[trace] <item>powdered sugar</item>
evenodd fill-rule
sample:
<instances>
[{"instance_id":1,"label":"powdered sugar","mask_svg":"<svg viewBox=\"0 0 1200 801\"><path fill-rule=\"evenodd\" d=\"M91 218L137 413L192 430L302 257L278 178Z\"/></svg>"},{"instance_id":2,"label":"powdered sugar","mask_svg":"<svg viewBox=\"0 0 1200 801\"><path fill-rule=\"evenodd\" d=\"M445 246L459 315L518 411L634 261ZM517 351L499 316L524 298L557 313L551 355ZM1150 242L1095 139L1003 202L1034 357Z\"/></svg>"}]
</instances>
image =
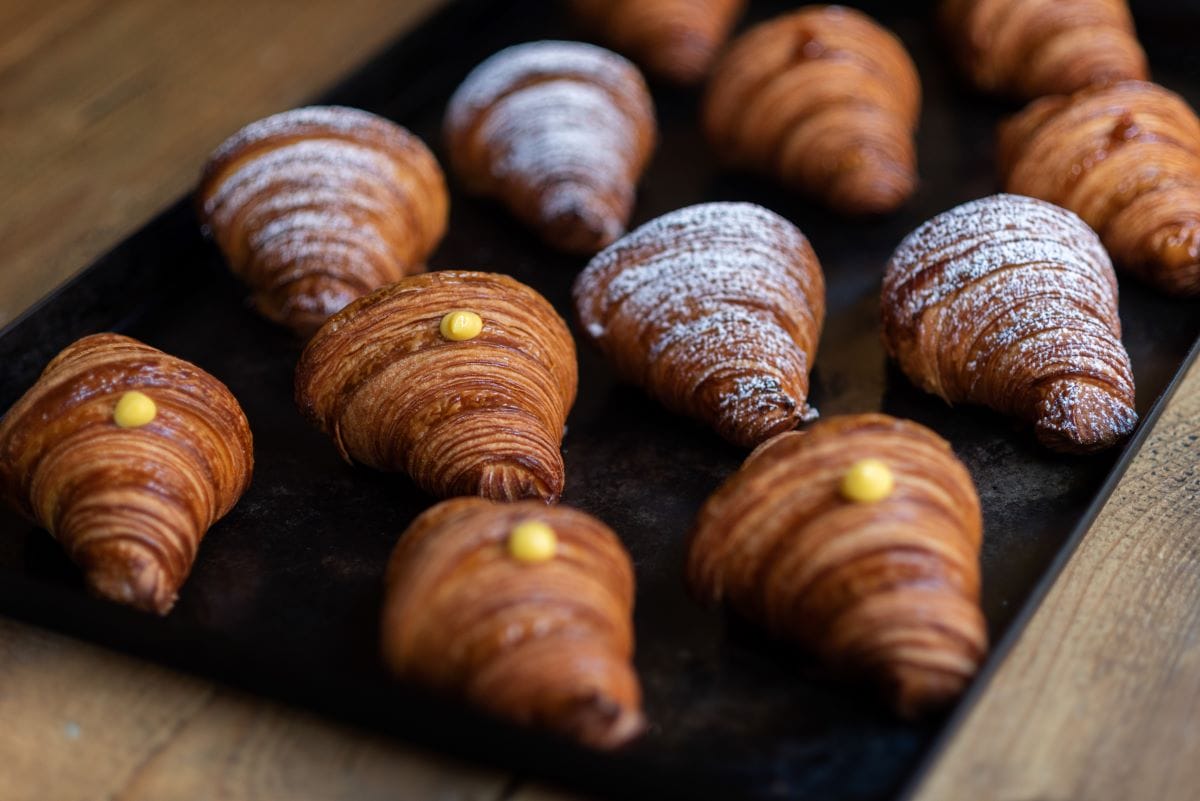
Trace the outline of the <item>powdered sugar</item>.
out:
<instances>
[{"instance_id":1,"label":"powdered sugar","mask_svg":"<svg viewBox=\"0 0 1200 801\"><path fill-rule=\"evenodd\" d=\"M526 43L501 50L474 68L452 97L447 111L446 124L449 129L466 126L503 96L522 87L550 79L566 79L602 87L608 92L624 98L633 106L643 102L640 93L632 92L631 87L645 87L640 75L630 62L617 54L599 47L582 43L550 40Z\"/></svg>"},{"instance_id":2,"label":"powdered sugar","mask_svg":"<svg viewBox=\"0 0 1200 801\"><path fill-rule=\"evenodd\" d=\"M498 52L474 69L452 97L444 125L456 167L474 192L502 197L517 216L538 227L562 248L592 251L621 234L633 201L634 186L652 148L653 105L643 79L630 62L602 48L573 42L544 41L524 44Z\"/></svg>"},{"instance_id":3,"label":"powdered sugar","mask_svg":"<svg viewBox=\"0 0 1200 801\"><path fill-rule=\"evenodd\" d=\"M759 206L743 203L712 203L682 209L649 222L598 255L578 278L574 292L584 330L617 362L620 370L649 388L671 407L688 406L702 387L720 386L714 414L731 427L750 425L764 410L784 408L805 412L804 398L810 354L823 308L823 283L808 241L791 223ZM662 387L655 375L670 373L674 384Z\"/></svg>"},{"instance_id":4,"label":"powdered sugar","mask_svg":"<svg viewBox=\"0 0 1200 801\"><path fill-rule=\"evenodd\" d=\"M885 276L882 301L886 344L914 380L951 401L985 402L1003 411L1035 419L1041 429L1051 430L1085 448L1131 428L1133 391L1130 363L1120 341L1116 280L1111 263L1097 235L1073 213L1042 201L1017 195L999 195L964 204L930 220L907 237L893 255ZM1091 391L1077 391L1079 382L1093 385Z\"/></svg>"}]
</instances>

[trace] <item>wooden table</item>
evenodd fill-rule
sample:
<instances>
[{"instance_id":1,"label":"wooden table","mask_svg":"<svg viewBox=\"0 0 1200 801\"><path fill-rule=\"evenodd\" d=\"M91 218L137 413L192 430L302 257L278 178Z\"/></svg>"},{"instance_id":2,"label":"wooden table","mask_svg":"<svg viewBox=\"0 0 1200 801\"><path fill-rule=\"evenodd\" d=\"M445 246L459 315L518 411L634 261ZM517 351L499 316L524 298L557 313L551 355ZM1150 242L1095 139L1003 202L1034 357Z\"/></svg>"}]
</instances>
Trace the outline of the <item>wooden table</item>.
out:
<instances>
[{"instance_id":1,"label":"wooden table","mask_svg":"<svg viewBox=\"0 0 1200 801\"><path fill-rule=\"evenodd\" d=\"M152 214L190 188L206 153L229 132L250 120L299 103L349 70L439 4L440 0L313 0L286 4L235 0L175 4L149 0L7 0L0 11L0 324L147 221ZM918 793L921 800L1195 799L1200 789L1200 599L1200 364L1192 368L1090 532ZM0 799L384 799L549 799L551 792L515 783L511 778L375 738L221 686L0 618Z\"/></svg>"}]
</instances>

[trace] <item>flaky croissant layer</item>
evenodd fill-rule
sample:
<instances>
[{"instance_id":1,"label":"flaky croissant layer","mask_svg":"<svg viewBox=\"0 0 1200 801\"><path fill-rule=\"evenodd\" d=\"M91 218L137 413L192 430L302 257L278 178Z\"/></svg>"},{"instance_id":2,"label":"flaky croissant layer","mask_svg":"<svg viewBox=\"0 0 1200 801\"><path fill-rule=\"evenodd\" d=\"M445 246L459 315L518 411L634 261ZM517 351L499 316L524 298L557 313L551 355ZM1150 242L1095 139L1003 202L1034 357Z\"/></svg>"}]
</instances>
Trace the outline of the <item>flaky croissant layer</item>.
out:
<instances>
[{"instance_id":1,"label":"flaky croissant layer","mask_svg":"<svg viewBox=\"0 0 1200 801\"><path fill-rule=\"evenodd\" d=\"M521 44L498 52L473 69L451 98L444 121L444 133L454 172L470 192L497 199L553 247L570 253L592 254L621 236L633 210L637 182L648 162L657 137L653 103L643 77L629 61L605 49L577 42L544 41Z\"/></svg>"},{"instance_id":2,"label":"flaky croissant layer","mask_svg":"<svg viewBox=\"0 0 1200 801\"><path fill-rule=\"evenodd\" d=\"M684 85L696 84L703 80L719 50L746 4L745 0L571 0L571 5L581 20L599 29L601 36L616 49L627 54L654 76L673 83Z\"/></svg>"},{"instance_id":3,"label":"flaky croissant layer","mask_svg":"<svg viewBox=\"0 0 1200 801\"><path fill-rule=\"evenodd\" d=\"M438 496L478 495L499 500L535 498L555 502L565 484L561 446L564 424L577 390L577 367L573 340L564 321L540 294L505 275L464 271L443 271L406 278L360 299L332 317L312 338L296 369L296 401L305 417L332 438L343 457L378 469L408 473L424 490ZM447 337L446 316L464 312L476 316L480 324L472 337L458 340Z\"/></svg>"},{"instance_id":4,"label":"flaky croissant layer","mask_svg":"<svg viewBox=\"0 0 1200 801\"><path fill-rule=\"evenodd\" d=\"M872 214L894 211L912 194L917 184L914 136L922 97L917 70L900 40L863 13L839 6L811 6L762 23L736 39L714 68L704 101L703 124L715 155L725 163L764 174L816 197L841 213Z\"/></svg>"},{"instance_id":5,"label":"flaky croissant layer","mask_svg":"<svg viewBox=\"0 0 1200 801\"><path fill-rule=\"evenodd\" d=\"M253 466L253 443L248 423L236 400L219 380L193 365L127 337L114 334L96 334L76 341L52 360L36 383L0 421L0 491L9 503L49 531L79 566L89 587L103 597L160 614L169 612L190 570L200 541L210 526L230 510L249 485ZM124 395L139 392L149 409L131 424L116 412Z\"/></svg>"},{"instance_id":6,"label":"flaky croissant layer","mask_svg":"<svg viewBox=\"0 0 1200 801\"><path fill-rule=\"evenodd\" d=\"M638 679L632 667L634 578L630 560L614 533L598 520L568 507L547 507L535 502L500 504L463 497L441 503L420 515L402 536L388 564L382 624L382 647L385 664L401 678L462 696L488 710L522 724L551 728L596 748L615 748L643 729ZM531 554L514 543L523 526L540 528L549 543Z\"/></svg>"},{"instance_id":7,"label":"flaky croissant layer","mask_svg":"<svg viewBox=\"0 0 1200 801\"><path fill-rule=\"evenodd\" d=\"M1120 338L1116 277L1107 254L1095 233L1071 212L1043 201L1016 195L998 195L963 204L928 221L908 236L894 252L884 277L881 305L884 346L914 383L952 403L978 403L1033 423L1040 442L1057 450L1085 452L1109 447L1128 435L1136 423L1132 367Z\"/></svg>"},{"instance_id":8,"label":"flaky croissant layer","mask_svg":"<svg viewBox=\"0 0 1200 801\"><path fill-rule=\"evenodd\" d=\"M1156 84L1129 80L1109 87L1089 88L1070 96L1039 99L1001 126L999 134L999 162L1007 190L1037 197L1073 210L1099 234L1118 266L1174 295L1200 295L1200 119L1182 97Z\"/></svg>"},{"instance_id":9,"label":"flaky croissant layer","mask_svg":"<svg viewBox=\"0 0 1200 801\"><path fill-rule=\"evenodd\" d=\"M224 142L208 159L197 195L200 218L222 250L232 270L251 287L259 312L307 337L329 316L369 291L411 273L424 271L424 261L437 245L446 229L449 202L444 177L433 155L419 139L400 126L368 112L344 107L310 107L287 111L250 124Z\"/></svg>"},{"instance_id":10,"label":"flaky croissant layer","mask_svg":"<svg viewBox=\"0 0 1200 801\"><path fill-rule=\"evenodd\" d=\"M574 298L583 332L600 348L624 378L644 388L668 408L706 422L732 443L750 447L817 415L807 402L809 377L825 312L824 280L819 261L806 237L790 222L764 208L748 203L709 203L677 210L645 224L595 257L574 283Z\"/></svg>"},{"instance_id":11,"label":"flaky croissant layer","mask_svg":"<svg viewBox=\"0 0 1200 801\"><path fill-rule=\"evenodd\" d=\"M940 12L948 41L971 80L982 90L1031 98L1073 92L1085 87L1129 79L1146 79L1148 72L1145 54L1137 40L1127 2L1121 0L944 0Z\"/></svg>"},{"instance_id":12,"label":"flaky croissant layer","mask_svg":"<svg viewBox=\"0 0 1200 801\"><path fill-rule=\"evenodd\" d=\"M688 555L688 580L695 593L709 602L725 601L778 636L809 647L829 665L870 676L885 688L898 712L908 717L943 705L958 696L979 667L987 646L986 626L979 607L979 555L982 533L980 505L969 474L945 441L923 426L874 413L825 419L804 432L788 432L762 445L704 505L697 520ZM848 499L843 488L847 475L866 459L882 464L893 482L889 495L868 503Z\"/></svg>"}]
</instances>

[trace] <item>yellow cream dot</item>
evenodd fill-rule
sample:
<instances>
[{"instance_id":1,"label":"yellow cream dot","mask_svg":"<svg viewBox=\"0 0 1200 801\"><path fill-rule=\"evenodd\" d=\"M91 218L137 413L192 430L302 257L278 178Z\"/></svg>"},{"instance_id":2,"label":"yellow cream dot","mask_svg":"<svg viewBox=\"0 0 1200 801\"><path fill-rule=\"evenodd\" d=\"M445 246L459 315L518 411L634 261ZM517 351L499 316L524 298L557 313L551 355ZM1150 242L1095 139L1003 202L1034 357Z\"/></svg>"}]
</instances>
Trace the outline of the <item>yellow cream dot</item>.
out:
<instances>
[{"instance_id":1,"label":"yellow cream dot","mask_svg":"<svg viewBox=\"0 0 1200 801\"><path fill-rule=\"evenodd\" d=\"M482 318L474 312L463 310L457 310L448 313L441 319L440 330L441 334L445 339L453 341L464 341L476 338L481 332L483 324Z\"/></svg>"},{"instance_id":2,"label":"yellow cream dot","mask_svg":"<svg viewBox=\"0 0 1200 801\"><path fill-rule=\"evenodd\" d=\"M114 423L123 428L135 428L143 426L154 420L157 414L157 408L155 402L149 397L140 391L129 391L122 395L115 407L113 414Z\"/></svg>"},{"instance_id":3,"label":"yellow cream dot","mask_svg":"<svg viewBox=\"0 0 1200 801\"><path fill-rule=\"evenodd\" d=\"M538 563L550 560L554 557L557 549L557 537L553 529L545 523L537 520L528 520L518 524L511 529L508 540L508 549L511 556L519 561L530 563Z\"/></svg>"},{"instance_id":4,"label":"yellow cream dot","mask_svg":"<svg viewBox=\"0 0 1200 801\"><path fill-rule=\"evenodd\" d=\"M848 500L858 503L874 503L890 497L896 483L891 469L881 460L868 458L861 460L853 464L843 478L841 485L841 494Z\"/></svg>"}]
</instances>

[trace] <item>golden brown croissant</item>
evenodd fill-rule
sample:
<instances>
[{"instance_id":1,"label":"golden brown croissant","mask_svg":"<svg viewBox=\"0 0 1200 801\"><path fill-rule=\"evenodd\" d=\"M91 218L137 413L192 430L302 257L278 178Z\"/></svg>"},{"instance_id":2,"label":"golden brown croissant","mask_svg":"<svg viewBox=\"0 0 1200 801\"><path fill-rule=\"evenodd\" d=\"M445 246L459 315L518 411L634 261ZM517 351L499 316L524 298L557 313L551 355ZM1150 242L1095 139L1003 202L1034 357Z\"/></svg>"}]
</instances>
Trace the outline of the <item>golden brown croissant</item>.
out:
<instances>
[{"instance_id":1,"label":"golden brown croissant","mask_svg":"<svg viewBox=\"0 0 1200 801\"><path fill-rule=\"evenodd\" d=\"M1200 119L1181 97L1155 84L1131 81L1104 88L1086 89L1072 96L1040 99L1001 127L999 141L1001 169L1008 190L1044 199L1075 211L1098 233L1117 264L1171 294L1200 295Z\"/></svg>"},{"instance_id":2,"label":"golden brown croissant","mask_svg":"<svg viewBox=\"0 0 1200 801\"><path fill-rule=\"evenodd\" d=\"M598 33L616 49L627 54L653 75L675 84L686 85L699 83L706 75L716 55L745 6L745 0L570 0L579 18L598 29Z\"/></svg>"},{"instance_id":3,"label":"golden brown croissant","mask_svg":"<svg viewBox=\"0 0 1200 801\"><path fill-rule=\"evenodd\" d=\"M921 88L915 67L899 39L862 13L838 6L813 6L762 23L736 39L714 69L705 101L704 126L715 153L730 165L760 172L814 195L839 212L853 214L892 212L913 193L917 180L913 137L919 115Z\"/></svg>"},{"instance_id":4,"label":"golden brown croissant","mask_svg":"<svg viewBox=\"0 0 1200 801\"><path fill-rule=\"evenodd\" d=\"M1146 79L1148 72L1145 54L1137 40L1126 0L943 0L941 15L947 38L965 72L977 87L985 91L1032 98L1045 95L1069 93L1087 86L1128 79Z\"/></svg>"},{"instance_id":5,"label":"golden brown croissant","mask_svg":"<svg viewBox=\"0 0 1200 801\"><path fill-rule=\"evenodd\" d=\"M308 107L281 113L248 125L221 145L209 158L196 196L201 220L214 237L234 272L250 286L260 313L307 336L329 316L357 297L407 274L423 271L425 259L442 238L447 223L448 196L441 168L424 144L402 127L367 112L343 107Z\"/></svg>"},{"instance_id":6,"label":"golden brown croissant","mask_svg":"<svg viewBox=\"0 0 1200 801\"><path fill-rule=\"evenodd\" d=\"M566 325L542 295L504 275L463 271L443 271L406 278L354 302L333 317L313 337L302 355L296 374L296 400L305 417L333 438L342 457L383 470L407 472L425 491L441 496L476 494L498 500L534 498L555 502L564 486L564 468L560 448L565 420L576 395L577 371L574 344Z\"/></svg>"},{"instance_id":7,"label":"golden brown croissant","mask_svg":"<svg viewBox=\"0 0 1200 801\"><path fill-rule=\"evenodd\" d=\"M711 203L680 209L649 222L596 256L575 282L574 297L582 328L625 379L641 386L668 408L703 421L733 443L749 447L817 415L806 403L809 379L825 309L824 280L818 260L805 236L785 219L761 207L746 203Z\"/></svg>"},{"instance_id":8,"label":"golden brown croissant","mask_svg":"<svg viewBox=\"0 0 1200 801\"><path fill-rule=\"evenodd\" d=\"M239 403L222 383L196 366L127 337L114 334L97 334L75 341L50 362L35 385L0 420L0 490L9 503L52 533L82 570L88 586L99 596L161 614L169 612L192 566L200 540L209 528L232 508L250 483L253 464L252 436Z\"/></svg>"},{"instance_id":9,"label":"golden brown croissant","mask_svg":"<svg viewBox=\"0 0 1200 801\"><path fill-rule=\"evenodd\" d=\"M1105 448L1125 437L1136 424L1131 364L1120 338L1116 280L1109 258L1095 233L1071 212L1036 199L1014 195L998 195L963 204L924 223L903 241L887 266L881 298L885 348L914 383L952 403L965 402L981 404L1032 423L1042 444L1057 450L1086 452Z\"/></svg>"},{"instance_id":10,"label":"golden brown croissant","mask_svg":"<svg viewBox=\"0 0 1200 801\"><path fill-rule=\"evenodd\" d=\"M473 497L444 501L418 517L398 542L388 567L382 625L383 658L390 669L402 678L455 694L521 724L548 727L597 748L612 748L632 738L643 729L638 678L632 667L634 578L630 560L614 533L600 521L568 507L545 507L535 502L496 504Z\"/></svg>"},{"instance_id":11,"label":"golden brown croissant","mask_svg":"<svg viewBox=\"0 0 1200 801\"><path fill-rule=\"evenodd\" d=\"M656 126L652 101L642 76L630 62L608 50L576 42L543 41L513 46L494 55L474 69L451 98L445 120L445 135L453 169L469 191L501 200L515 216L539 233L553 247L572 253L592 254L621 236L632 212L637 182L656 143Z\"/></svg>"},{"instance_id":12,"label":"golden brown croissant","mask_svg":"<svg viewBox=\"0 0 1200 801\"><path fill-rule=\"evenodd\" d=\"M725 600L776 635L802 643L829 664L873 677L886 688L899 714L912 716L956 698L977 670L987 647L986 625L979 607L979 556L982 528L980 505L969 474L943 439L920 425L877 413L822 420L806 432L788 432L766 443L707 501L699 516L689 550L688 575L692 589L709 602ZM879 482L870 494L846 491L847 478L872 464Z\"/></svg>"}]
</instances>

